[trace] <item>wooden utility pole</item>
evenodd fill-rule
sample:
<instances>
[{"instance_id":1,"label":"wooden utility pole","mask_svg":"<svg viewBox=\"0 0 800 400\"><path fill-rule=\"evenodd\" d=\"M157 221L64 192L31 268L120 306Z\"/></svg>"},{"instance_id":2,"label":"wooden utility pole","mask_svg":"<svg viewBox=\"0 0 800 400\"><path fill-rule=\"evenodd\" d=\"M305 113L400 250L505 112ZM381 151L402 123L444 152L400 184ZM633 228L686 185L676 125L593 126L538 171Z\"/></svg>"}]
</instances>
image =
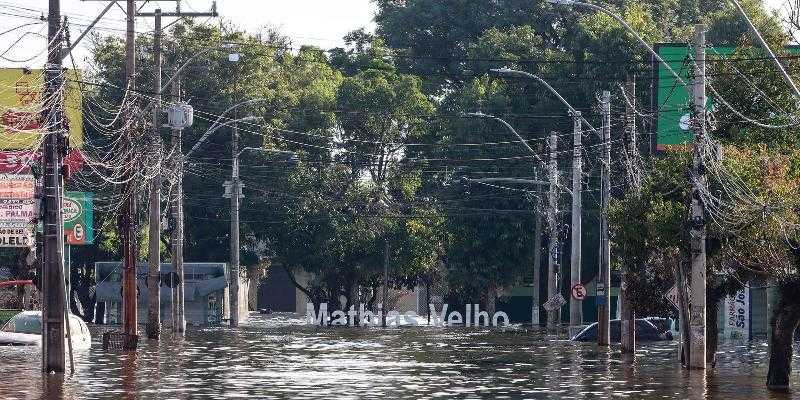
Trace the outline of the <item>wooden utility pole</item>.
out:
<instances>
[{"instance_id":1,"label":"wooden utility pole","mask_svg":"<svg viewBox=\"0 0 800 400\"><path fill-rule=\"evenodd\" d=\"M42 267L43 308L42 313L42 367L44 373L65 373L65 335L66 301L63 250L63 222L61 200L61 161L65 143L62 139L65 134L63 103L63 72L61 67L63 31L61 24L60 0L50 0L48 15L48 60L45 70L45 92L42 98L47 102L44 106L43 118L44 126L48 127L43 145L44 171L43 183L44 205L44 218L43 225L44 241L43 245L44 261Z\"/></svg>"},{"instance_id":2,"label":"wooden utility pole","mask_svg":"<svg viewBox=\"0 0 800 400\"><path fill-rule=\"evenodd\" d=\"M571 239L570 288L582 283L581 276L582 254L582 179L583 175L582 166L582 131L581 111L575 111L573 117L573 156L572 189L571 230ZM582 312L582 302L570 295L570 326L578 326L583 323Z\"/></svg>"},{"instance_id":3,"label":"wooden utility pole","mask_svg":"<svg viewBox=\"0 0 800 400\"><path fill-rule=\"evenodd\" d=\"M183 180L184 156L182 152L182 129L172 129L172 141L175 157L175 171L176 176L175 193L175 200L173 204L173 212L175 224L173 233L172 263L174 275L178 279L173 290L173 331L181 334L185 332L184 273L184 262L183 258L184 236L183 195ZM176 66L173 70L175 83L172 87L172 97L175 103L180 102L180 79L177 75L178 71Z\"/></svg>"},{"instance_id":4,"label":"wooden utility pole","mask_svg":"<svg viewBox=\"0 0 800 400\"><path fill-rule=\"evenodd\" d=\"M610 329L610 291L611 287L610 266L610 249L608 215L610 196L610 170L611 166L610 147L610 128L611 122L610 91L602 91L602 110L603 114L602 139L603 156L601 162L601 196L599 272L597 280L597 293L598 327L597 344L603 346L609 345Z\"/></svg>"},{"instance_id":5,"label":"wooden utility pole","mask_svg":"<svg viewBox=\"0 0 800 400\"><path fill-rule=\"evenodd\" d=\"M151 180L150 185L148 217L149 229L148 256L148 313L147 332L148 338L157 339L160 335L160 268L161 262L160 253L161 231L161 185L163 177L160 168ZM163 148L160 131L161 127L162 94L167 88L162 86L162 17L217 17L216 3L213 4L211 12L181 12L179 0L169 0L177 2L177 11L164 13L161 9L157 9L153 12L146 12L136 13L137 17L151 17L155 18L154 55L154 68L155 72L154 89L155 94L152 137L153 151L160 159ZM175 265L175 254L173 254L173 271L178 277L179 290L173 290L173 329L183 332L185 325L183 306L183 262L182 258L183 238L183 220L181 215L180 222L180 261ZM180 150L180 130L173 130L173 146L175 142L175 132L178 132L178 145L177 149ZM179 151L176 155L180 162L180 171L182 175L183 156ZM177 78L178 69L176 68L172 78L167 82L167 86ZM180 212L182 213L182 185L179 191ZM175 83L172 87L174 96L179 90ZM178 241L173 236L173 246Z\"/></svg>"},{"instance_id":6,"label":"wooden utility pole","mask_svg":"<svg viewBox=\"0 0 800 400\"><path fill-rule=\"evenodd\" d=\"M549 185L549 203L547 215L549 235L548 268L548 299L552 299L559 294L558 286L560 265L559 264L559 248L557 212L558 208L558 176L557 153L557 132L551 132L549 140L549 163L548 167ZM547 315L548 319L547 323L548 329L554 329L560 322L560 307L557 309L549 310Z\"/></svg>"},{"instance_id":7,"label":"wooden utility pole","mask_svg":"<svg viewBox=\"0 0 800 400\"><path fill-rule=\"evenodd\" d=\"M123 344L124 349L135 349L138 335L138 312L137 308L138 298L136 279L137 245L138 234L136 225L137 211L137 184L133 176L128 176L129 181L124 191L125 203L121 212L119 227L123 246L123 281L122 285L123 297L123 330L126 337ZM125 66L126 90L133 92L136 88L135 61L135 25L136 7L135 0L127 0L126 17L126 42L125 46L126 54ZM126 133L126 151L130 152L133 146L134 126L129 124ZM135 158L131 154L126 161L129 174L136 174L134 162Z\"/></svg>"},{"instance_id":8,"label":"wooden utility pole","mask_svg":"<svg viewBox=\"0 0 800 400\"><path fill-rule=\"evenodd\" d=\"M693 89L694 109L694 138L692 172L690 245L691 243L691 286L692 290L689 331L690 350L689 367L693 369L704 369L706 365L706 247L705 209L701 196L701 191L707 190L705 171L701 154L703 143L706 138L706 103L705 80L706 76L705 59L705 26L699 23L695 28L695 68Z\"/></svg>"},{"instance_id":9,"label":"wooden utility pole","mask_svg":"<svg viewBox=\"0 0 800 400\"><path fill-rule=\"evenodd\" d=\"M148 257L148 273L147 277L148 293L148 318L146 328L147 338L152 339L159 339L161 322L160 317L161 304L160 299L160 267L161 261L160 254L161 232L161 174L159 165L159 170L151 180L150 185L148 226L149 230ZM154 80L155 102L153 109L153 128L151 140L153 154L160 158L162 150L160 130L161 126L161 103L162 97L161 93L162 75L162 26L161 9L156 9L155 14L154 51Z\"/></svg>"},{"instance_id":10,"label":"wooden utility pole","mask_svg":"<svg viewBox=\"0 0 800 400\"><path fill-rule=\"evenodd\" d=\"M626 109L626 129L628 136L628 147L627 152L629 180L631 184L630 190L637 196L640 194L639 180L637 175L638 161L639 154L636 137L635 110L636 105L635 82L635 77L629 76L625 87ZM631 299L629 295L628 266L624 264L622 266L619 296L621 328L621 352L624 354L633 354L635 351L635 314L632 305Z\"/></svg>"}]
</instances>

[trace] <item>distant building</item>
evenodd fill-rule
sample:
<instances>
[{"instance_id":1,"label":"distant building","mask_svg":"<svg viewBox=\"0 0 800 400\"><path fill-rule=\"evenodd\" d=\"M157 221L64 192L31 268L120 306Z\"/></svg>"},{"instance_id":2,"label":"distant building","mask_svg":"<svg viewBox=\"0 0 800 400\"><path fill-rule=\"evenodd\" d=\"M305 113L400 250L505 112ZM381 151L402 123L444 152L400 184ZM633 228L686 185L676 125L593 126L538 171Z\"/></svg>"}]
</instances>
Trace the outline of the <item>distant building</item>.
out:
<instances>
[{"instance_id":1,"label":"distant building","mask_svg":"<svg viewBox=\"0 0 800 400\"><path fill-rule=\"evenodd\" d=\"M270 267L267 277L261 281L258 287L257 302L258 309L269 309L276 312L291 312L305 316L307 309L307 305L310 301L307 295L295 286L289 274L280 264L274 263ZM391 310L402 312L414 311L421 315L427 314L427 308L424 288L419 287L412 290L401 290L391 289L389 294ZM302 286L306 288L320 283L315 275L302 270L294 271L294 279ZM362 301L366 303L367 299L363 297Z\"/></svg>"},{"instance_id":2,"label":"distant building","mask_svg":"<svg viewBox=\"0 0 800 400\"><path fill-rule=\"evenodd\" d=\"M184 292L186 323L193 325L220 325L228 317L229 295L229 277L226 263L184 263L184 277L185 281ZM97 295L98 323L117 324L122 323L122 266L120 262L97 262L95 266L97 281ZM161 321L171 321L172 291L170 285L173 270L171 264L163 263L161 267ZM146 322L148 289L146 280L148 268L146 264L139 264L137 270L138 310L140 323ZM248 319L248 285L240 279L240 316L242 323Z\"/></svg>"}]
</instances>

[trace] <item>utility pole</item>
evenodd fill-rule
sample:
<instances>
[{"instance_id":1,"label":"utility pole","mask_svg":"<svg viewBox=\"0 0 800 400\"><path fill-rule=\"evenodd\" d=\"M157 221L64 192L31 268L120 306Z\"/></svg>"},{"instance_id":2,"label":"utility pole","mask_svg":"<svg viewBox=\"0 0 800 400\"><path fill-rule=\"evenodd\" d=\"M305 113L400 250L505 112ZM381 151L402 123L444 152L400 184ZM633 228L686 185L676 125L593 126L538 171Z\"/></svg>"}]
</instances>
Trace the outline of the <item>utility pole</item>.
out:
<instances>
[{"instance_id":1,"label":"utility pole","mask_svg":"<svg viewBox=\"0 0 800 400\"><path fill-rule=\"evenodd\" d=\"M573 116L573 158L572 191L571 230L571 250L570 287L581 284L582 246L582 131L581 111L576 111ZM570 326L577 326L581 325L583 321L582 314L582 301L576 299L570 295Z\"/></svg>"},{"instance_id":2,"label":"utility pole","mask_svg":"<svg viewBox=\"0 0 800 400\"><path fill-rule=\"evenodd\" d=\"M549 235L548 268L548 299L553 299L559 292L558 287L560 266L559 265L559 245L557 221L558 193L558 178L557 153L557 132L551 132L549 142L550 150L548 172L550 185L549 186L549 204L547 216ZM548 311L548 318L547 325L550 330L555 329L560 322L560 308Z\"/></svg>"},{"instance_id":3,"label":"utility pole","mask_svg":"<svg viewBox=\"0 0 800 400\"><path fill-rule=\"evenodd\" d=\"M64 373L66 361L65 354L65 332L66 302L63 251L63 222L61 202L61 160L64 130L63 119L63 74L61 66L63 32L61 24L60 0L49 0L48 21L48 61L45 70L45 93L43 97L48 104L44 105L43 119L48 130L44 140L44 175L43 179L44 207L43 231L44 235L44 262L42 266L43 309L42 314L42 367L44 373Z\"/></svg>"},{"instance_id":4,"label":"utility pole","mask_svg":"<svg viewBox=\"0 0 800 400\"><path fill-rule=\"evenodd\" d=\"M537 196L536 205L534 239L534 254L533 277L532 312L532 326L536 327L536 326L540 325L540 288L541 266L542 223L542 218L540 209L541 202Z\"/></svg>"},{"instance_id":5,"label":"utility pole","mask_svg":"<svg viewBox=\"0 0 800 400\"><path fill-rule=\"evenodd\" d=\"M160 163L157 167L159 170L151 180L150 184L148 225L149 230L148 257L148 273L147 277L148 293L148 318L146 328L147 338L152 339L158 339L160 335L160 277L161 207L161 170ZM155 14L154 51L154 73L155 103L153 110L152 154L160 159L162 151L160 132L161 124L161 107L162 55L161 42L162 38L161 9L156 9Z\"/></svg>"},{"instance_id":6,"label":"utility pole","mask_svg":"<svg viewBox=\"0 0 800 400\"><path fill-rule=\"evenodd\" d=\"M637 197L640 193L639 180L637 176L638 160L639 155L636 137L635 109L636 105L635 82L635 76L629 76L625 88L626 108L626 125L628 136L628 146L627 155L631 186L628 190L632 190ZM621 352L624 354L633 354L635 351L635 315L628 292L629 287L628 276L628 266L623 263L622 267L619 297L621 328Z\"/></svg>"},{"instance_id":7,"label":"utility pole","mask_svg":"<svg viewBox=\"0 0 800 400\"><path fill-rule=\"evenodd\" d=\"M231 229L230 294L230 305L229 309L230 319L230 327L239 327L239 307L238 303L239 295L239 233L239 213L241 190L239 178L239 155L238 151L239 137L238 125L234 123L232 131L232 167L231 190Z\"/></svg>"},{"instance_id":8,"label":"utility pole","mask_svg":"<svg viewBox=\"0 0 800 400\"><path fill-rule=\"evenodd\" d=\"M390 248L388 238L385 243L384 250L384 268L383 272L382 303L382 327L386 327L387 324L386 317L389 305L388 302L388 296L389 292L388 287L388 280L389 260Z\"/></svg>"},{"instance_id":9,"label":"utility pole","mask_svg":"<svg viewBox=\"0 0 800 400\"><path fill-rule=\"evenodd\" d=\"M175 165L176 183L175 194L176 198L173 204L174 225L173 236L172 262L174 274L177 278L177 283L173 289L173 306L174 310L173 327L173 331L181 334L185 332L184 288L184 274L183 255L184 233L183 198L183 171L184 157L182 151L182 129L172 129L172 143L176 160ZM172 97L175 102L180 102L180 78L177 76L178 70L176 66L173 70L173 76L176 82L172 87Z\"/></svg>"},{"instance_id":10,"label":"utility pole","mask_svg":"<svg viewBox=\"0 0 800 400\"><path fill-rule=\"evenodd\" d=\"M123 347L127 350L135 349L138 338L138 312L137 308L138 298L136 281L137 239L136 219L137 215L137 205L136 180L129 176L130 180L125 189L125 203L121 212L119 228L121 234L123 249L123 282L122 286L123 296L123 329L125 336ZM126 42L125 46L126 54L125 68L126 90L133 92L136 88L135 63L135 25L136 7L135 0L127 0L126 17ZM134 127L129 125L125 134L127 151L131 151L133 146ZM135 165L128 165L129 174L135 174ZM135 159L131 154L126 162L132 164Z\"/></svg>"},{"instance_id":11,"label":"utility pole","mask_svg":"<svg viewBox=\"0 0 800 400\"><path fill-rule=\"evenodd\" d=\"M691 285L692 291L689 334L690 347L689 368L694 369L704 369L706 365L706 339L705 334L706 324L706 253L705 207L701 199L701 191L707 190L707 184L702 157L700 153L706 136L706 103L705 80L706 76L705 59L705 26L699 23L695 28L695 68L693 88L694 110L695 115L693 157L692 169L691 220L690 240L691 248Z\"/></svg>"},{"instance_id":12,"label":"utility pole","mask_svg":"<svg viewBox=\"0 0 800 400\"><path fill-rule=\"evenodd\" d=\"M160 331L160 289L159 282L160 274L161 208L160 202L161 194L162 173L160 169L150 183L149 210L148 276L148 319L147 330L148 338L158 338ZM155 17L154 55L155 81L155 94L153 124L153 150L160 159L163 149L160 132L161 124L161 104L162 94L166 89L162 84L161 72L162 68L162 17L217 17L216 2L212 3L212 10L208 12L181 12L180 7L180 0L169 0L176 2L176 12L163 12L159 8L152 13L146 12L134 14L140 17ZM172 244L178 249L173 249L173 271L178 277L177 288L173 288L173 328L182 333L185 328L183 268L183 219L182 186L183 156L179 150L176 155L179 165L178 205L173 208L173 213L180 215L175 227L180 229ZM173 129L172 134L173 145L177 144L176 149L181 150L181 129ZM179 98L179 87L176 83L172 87L173 98ZM178 78L179 69L175 68L172 78L167 82L166 86ZM176 263L176 258L181 258Z\"/></svg>"},{"instance_id":13,"label":"utility pole","mask_svg":"<svg viewBox=\"0 0 800 400\"><path fill-rule=\"evenodd\" d=\"M601 204L600 227L600 265L597 283L597 293L598 327L597 344L601 346L608 346L610 335L610 291L611 287L610 270L610 249L608 215L610 196L610 169L611 165L610 148L610 126L611 122L610 91L602 91L602 98L603 124L602 128L603 158L601 162Z\"/></svg>"}]
</instances>

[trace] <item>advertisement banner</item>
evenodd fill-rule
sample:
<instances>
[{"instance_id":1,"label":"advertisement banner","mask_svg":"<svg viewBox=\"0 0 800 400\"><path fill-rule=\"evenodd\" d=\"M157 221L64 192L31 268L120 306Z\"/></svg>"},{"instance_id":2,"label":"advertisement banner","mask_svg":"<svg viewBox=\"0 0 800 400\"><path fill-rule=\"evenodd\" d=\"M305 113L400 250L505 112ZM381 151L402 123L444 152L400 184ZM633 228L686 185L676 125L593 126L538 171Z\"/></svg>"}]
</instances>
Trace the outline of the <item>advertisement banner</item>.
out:
<instances>
[{"instance_id":1,"label":"advertisement banner","mask_svg":"<svg viewBox=\"0 0 800 400\"><path fill-rule=\"evenodd\" d=\"M29 225L27 226L23 225L7 224L0 223L0 247L29 247L34 245L34 239L33 226Z\"/></svg>"},{"instance_id":2,"label":"advertisement banner","mask_svg":"<svg viewBox=\"0 0 800 400\"><path fill-rule=\"evenodd\" d=\"M44 80L42 70L33 70L25 68L0 68L0 150L12 150L35 149L40 146L42 135L41 128L42 96L44 85ZM74 148L82 148L83 142L82 98L81 92L76 81L80 80L80 74L73 70L66 73L67 83L64 95L64 104L69 130L69 135L70 146Z\"/></svg>"},{"instance_id":3,"label":"advertisement banner","mask_svg":"<svg viewBox=\"0 0 800 400\"><path fill-rule=\"evenodd\" d=\"M30 174L32 165L40 162L42 155L41 150L22 150L18 151L0 151L0 174ZM80 170L84 164L84 159L80 150L76 149L70 149L67 155L63 160L63 164L67 167L67 171L68 175Z\"/></svg>"},{"instance_id":4,"label":"advertisement banner","mask_svg":"<svg viewBox=\"0 0 800 400\"><path fill-rule=\"evenodd\" d=\"M29 225L37 216L37 202L31 198L29 199L0 199L0 221L9 224L14 224Z\"/></svg>"},{"instance_id":5,"label":"advertisement banner","mask_svg":"<svg viewBox=\"0 0 800 400\"><path fill-rule=\"evenodd\" d=\"M33 199L35 192L35 180L33 175L13 174L0 174L0 199Z\"/></svg>"},{"instance_id":6,"label":"advertisement banner","mask_svg":"<svg viewBox=\"0 0 800 400\"><path fill-rule=\"evenodd\" d=\"M735 293L735 295L726 297L725 302L725 317L724 336L727 338L749 340L750 304L749 288L745 288Z\"/></svg>"},{"instance_id":7,"label":"advertisement banner","mask_svg":"<svg viewBox=\"0 0 800 400\"><path fill-rule=\"evenodd\" d=\"M67 239L67 243L71 245L83 245L92 244L94 240L93 219L93 194L84 192L66 192L62 205L64 224L64 233Z\"/></svg>"}]
</instances>

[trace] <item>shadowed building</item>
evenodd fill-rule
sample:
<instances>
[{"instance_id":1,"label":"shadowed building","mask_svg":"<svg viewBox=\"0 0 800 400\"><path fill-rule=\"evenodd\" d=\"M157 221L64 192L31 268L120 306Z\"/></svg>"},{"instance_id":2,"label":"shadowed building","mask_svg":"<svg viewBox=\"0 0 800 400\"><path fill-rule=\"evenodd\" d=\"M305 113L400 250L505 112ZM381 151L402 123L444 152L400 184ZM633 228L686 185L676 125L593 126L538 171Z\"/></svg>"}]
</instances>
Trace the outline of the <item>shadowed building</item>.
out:
<instances>
[{"instance_id":1,"label":"shadowed building","mask_svg":"<svg viewBox=\"0 0 800 400\"><path fill-rule=\"evenodd\" d=\"M185 290L184 288L186 323L194 325L219 325L227 318L229 277L225 263L184 263ZM117 324L122 322L122 291L121 286L122 268L120 262L99 262L95 264L97 280L97 301L99 322L110 324ZM175 278L170 264L161 264L161 321L170 321L172 305L172 286ZM148 266L140 263L137 268L138 315L146 315L148 290L146 281ZM247 306L247 286L240 284L240 314L242 321L246 321L248 313Z\"/></svg>"}]
</instances>

